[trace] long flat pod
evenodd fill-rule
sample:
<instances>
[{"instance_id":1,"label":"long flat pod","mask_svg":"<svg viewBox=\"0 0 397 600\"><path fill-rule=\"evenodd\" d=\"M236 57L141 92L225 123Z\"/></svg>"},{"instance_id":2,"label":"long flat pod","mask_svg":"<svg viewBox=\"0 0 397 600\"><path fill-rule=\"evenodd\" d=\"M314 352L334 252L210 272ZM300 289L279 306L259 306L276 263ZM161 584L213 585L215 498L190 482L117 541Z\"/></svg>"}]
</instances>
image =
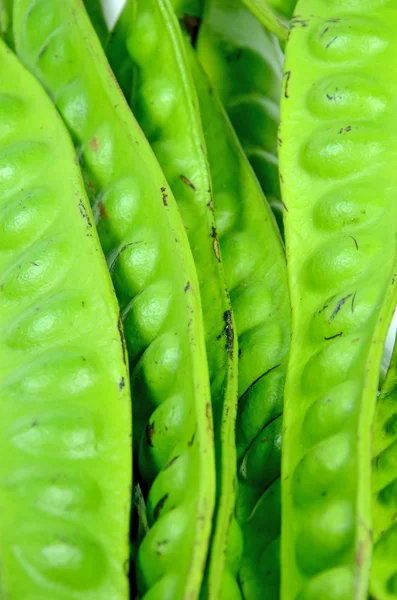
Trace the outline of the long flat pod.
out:
<instances>
[{"instance_id":1,"label":"long flat pod","mask_svg":"<svg viewBox=\"0 0 397 600\"><path fill-rule=\"evenodd\" d=\"M292 13L295 0L242 0L249 9L269 31L273 33L283 42L287 41L289 30L289 19Z\"/></svg>"},{"instance_id":2,"label":"long flat pod","mask_svg":"<svg viewBox=\"0 0 397 600\"><path fill-rule=\"evenodd\" d=\"M282 68L281 52L275 37L266 31L240 0L206 0L197 42L197 50L199 58L222 102L226 109L246 154L259 180L267 199L277 218L280 228L282 228L282 206L280 198L277 151L277 131L279 119L279 100L281 92Z\"/></svg>"},{"instance_id":3,"label":"long flat pod","mask_svg":"<svg viewBox=\"0 0 397 600\"><path fill-rule=\"evenodd\" d=\"M397 151L397 84L395 32L397 21L397 4L386 0L302 0L296 5L303 24L293 28L287 46L280 128L280 172L283 196L288 269L292 309L292 340L285 395L282 476L282 599L307 600L317 598L337 600L367 599L371 545L371 431L383 344L396 299L393 271L396 262L397 180L394 157Z\"/></svg>"},{"instance_id":4,"label":"long flat pod","mask_svg":"<svg viewBox=\"0 0 397 600\"><path fill-rule=\"evenodd\" d=\"M232 311L224 276L213 211L211 183L197 99L188 63L183 35L169 0L132 0L136 11L125 43L135 67L131 105L158 158L177 201L190 243L198 275L203 309L215 431L215 443L217 467L217 509L215 522L214 541L218 551L217 568L221 574L225 560L227 532L233 515L235 488L235 443L234 432L237 398L237 354ZM210 573L208 594L217 599L217 591L212 589L212 583L218 585L218 578L212 578Z\"/></svg>"},{"instance_id":5,"label":"long flat pod","mask_svg":"<svg viewBox=\"0 0 397 600\"><path fill-rule=\"evenodd\" d=\"M80 0L16 0L14 4L14 30L17 50L22 59L45 85L74 138L87 188L90 194L101 242L109 265L122 313L130 363L134 418L134 439L140 478L145 480L148 494L146 499L150 529L139 548L137 560L138 585L142 594L149 590L150 597L169 598L194 598L200 585L208 546L215 496L213 438L209 383L199 292L192 256L173 196L149 146L122 96Z\"/></svg>"},{"instance_id":6,"label":"long flat pod","mask_svg":"<svg viewBox=\"0 0 397 600\"><path fill-rule=\"evenodd\" d=\"M212 176L215 213L226 278L236 322L239 348L239 405L236 430L236 439L238 463L238 478L236 516L244 534L244 554L239 576L240 585L245 599L278 597L278 587L267 584L269 580L279 582L279 563L277 555L274 561L274 572L270 573L266 550L280 533L280 505L267 516L272 522L272 538L256 517L256 531L252 530L251 515L258 503L263 504L263 498L269 495L268 488L276 485L281 469L280 440L283 393L290 337L290 314L285 255L274 218L256 178L247 160L224 110L192 51L190 61L198 95ZM236 559L232 554L231 568L235 567ZM224 594L227 598L238 597L237 592L235 596Z\"/></svg>"},{"instance_id":7,"label":"long flat pod","mask_svg":"<svg viewBox=\"0 0 397 600\"><path fill-rule=\"evenodd\" d=\"M93 218L71 141L59 116L40 85L0 40L0 422L0 557L1 567L0 594L1 598L53 600L125 600L129 597L127 576L129 516L131 477L131 407L124 341L117 302L93 222Z\"/></svg>"},{"instance_id":8,"label":"long flat pod","mask_svg":"<svg viewBox=\"0 0 397 600\"><path fill-rule=\"evenodd\" d=\"M378 600L391 600L396 597L397 585L397 568L396 559L397 537L396 515L397 497L397 482L395 465L397 460L397 432L396 423L397 401L397 345L395 345L390 366L377 403L373 429L372 452L372 483L373 549L370 583L370 591L372 596Z\"/></svg>"}]
</instances>

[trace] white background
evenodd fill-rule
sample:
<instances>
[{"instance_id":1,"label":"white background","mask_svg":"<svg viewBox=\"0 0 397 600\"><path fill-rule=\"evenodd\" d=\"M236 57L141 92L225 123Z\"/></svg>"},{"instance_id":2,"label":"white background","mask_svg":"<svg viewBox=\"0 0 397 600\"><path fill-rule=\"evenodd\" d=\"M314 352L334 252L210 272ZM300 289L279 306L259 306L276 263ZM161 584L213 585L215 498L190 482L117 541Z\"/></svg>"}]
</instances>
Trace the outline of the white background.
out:
<instances>
[{"instance_id":1,"label":"white background","mask_svg":"<svg viewBox=\"0 0 397 600\"><path fill-rule=\"evenodd\" d=\"M101 0L106 20L109 28L112 28L117 18L120 13L123 6L126 0Z\"/></svg>"}]
</instances>

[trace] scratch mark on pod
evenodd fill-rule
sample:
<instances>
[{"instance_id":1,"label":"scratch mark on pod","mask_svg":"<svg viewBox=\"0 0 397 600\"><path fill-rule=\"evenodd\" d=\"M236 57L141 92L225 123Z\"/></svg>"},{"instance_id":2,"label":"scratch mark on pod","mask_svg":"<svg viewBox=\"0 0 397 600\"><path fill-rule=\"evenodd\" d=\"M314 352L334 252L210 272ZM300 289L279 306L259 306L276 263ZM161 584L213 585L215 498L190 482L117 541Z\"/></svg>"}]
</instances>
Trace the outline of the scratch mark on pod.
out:
<instances>
[{"instance_id":1,"label":"scratch mark on pod","mask_svg":"<svg viewBox=\"0 0 397 600\"><path fill-rule=\"evenodd\" d=\"M225 311L223 316L225 323L226 345L230 359L233 357L234 343L234 330L232 320L232 310L227 310L229 311Z\"/></svg>"},{"instance_id":2,"label":"scratch mark on pod","mask_svg":"<svg viewBox=\"0 0 397 600\"><path fill-rule=\"evenodd\" d=\"M188 281L184 288L184 291L185 293L191 288L190 281Z\"/></svg>"},{"instance_id":3,"label":"scratch mark on pod","mask_svg":"<svg viewBox=\"0 0 397 600\"><path fill-rule=\"evenodd\" d=\"M353 294L351 293L344 297L339 300L335 308L329 318L328 321L330 324L334 319L335 317L338 313L341 308L349 298L353 296Z\"/></svg>"},{"instance_id":4,"label":"scratch mark on pod","mask_svg":"<svg viewBox=\"0 0 397 600\"><path fill-rule=\"evenodd\" d=\"M181 181L186 185L188 186L195 191L196 191L196 189L192 182L187 178L183 175L181 173L180 177Z\"/></svg>"},{"instance_id":5,"label":"scratch mark on pod","mask_svg":"<svg viewBox=\"0 0 397 600\"><path fill-rule=\"evenodd\" d=\"M219 246L219 243L217 238L217 234L215 226L212 226L211 234L210 234L213 239L213 249L218 262L221 262Z\"/></svg>"},{"instance_id":6,"label":"scratch mark on pod","mask_svg":"<svg viewBox=\"0 0 397 600\"><path fill-rule=\"evenodd\" d=\"M290 98L288 91L288 88L290 80L291 74L291 70L285 72L285 78L284 97L288 99L289 98Z\"/></svg>"},{"instance_id":7,"label":"scratch mark on pod","mask_svg":"<svg viewBox=\"0 0 397 600\"><path fill-rule=\"evenodd\" d=\"M359 248L356 238L352 236L347 236L349 237L353 240L357 250L359 250Z\"/></svg>"},{"instance_id":8,"label":"scratch mark on pod","mask_svg":"<svg viewBox=\"0 0 397 600\"><path fill-rule=\"evenodd\" d=\"M277 368L281 366L280 362L269 369L252 382L241 396L239 399L239 403L244 397L252 388L257 383L263 378L271 372L275 370Z\"/></svg>"},{"instance_id":9,"label":"scratch mark on pod","mask_svg":"<svg viewBox=\"0 0 397 600\"><path fill-rule=\"evenodd\" d=\"M357 293L358 292L355 292L352 299L351 304L351 312L354 313L354 306Z\"/></svg>"},{"instance_id":10,"label":"scratch mark on pod","mask_svg":"<svg viewBox=\"0 0 397 600\"><path fill-rule=\"evenodd\" d=\"M119 383L119 391L121 391L125 386L125 381L124 377L121 377L121 379Z\"/></svg>"},{"instance_id":11,"label":"scratch mark on pod","mask_svg":"<svg viewBox=\"0 0 397 600\"><path fill-rule=\"evenodd\" d=\"M328 337L324 337L324 340L329 341L329 340L333 340L333 339L341 337L343 334L342 330L341 332L338 333L332 336Z\"/></svg>"},{"instance_id":12,"label":"scratch mark on pod","mask_svg":"<svg viewBox=\"0 0 397 600\"><path fill-rule=\"evenodd\" d=\"M162 469L165 470L171 467L174 463L179 457L179 455L178 455L174 457L165 465L166 466Z\"/></svg>"},{"instance_id":13,"label":"scratch mark on pod","mask_svg":"<svg viewBox=\"0 0 397 600\"><path fill-rule=\"evenodd\" d=\"M339 36L336 36L328 42L325 47L327 49L337 40Z\"/></svg>"},{"instance_id":14,"label":"scratch mark on pod","mask_svg":"<svg viewBox=\"0 0 397 600\"><path fill-rule=\"evenodd\" d=\"M153 516L155 521L157 520L164 505L169 496L168 494L165 494L158 502L155 507L153 511Z\"/></svg>"},{"instance_id":15,"label":"scratch mark on pod","mask_svg":"<svg viewBox=\"0 0 397 600\"><path fill-rule=\"evenodd\" d=\"M87 228L92 228L92 224L89 216L87 208L82 200L80 198L79 204L78 202L79 209L81 216L87 223Z\"/></svg>"}]
</instances>

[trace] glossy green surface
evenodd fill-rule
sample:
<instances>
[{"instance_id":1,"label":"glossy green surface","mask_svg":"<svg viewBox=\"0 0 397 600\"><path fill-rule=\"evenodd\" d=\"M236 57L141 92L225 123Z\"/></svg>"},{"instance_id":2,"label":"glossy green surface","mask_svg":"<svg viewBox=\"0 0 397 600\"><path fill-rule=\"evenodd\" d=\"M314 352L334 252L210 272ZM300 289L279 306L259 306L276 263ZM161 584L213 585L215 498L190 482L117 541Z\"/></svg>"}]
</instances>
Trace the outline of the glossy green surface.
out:
<instances>
[{"instance_id":1,"label":"glossy green surface","mask_svg":"<svg viewBox=\"0 0 397 600\"><path fill-rule=\"evenodd\" d=\"M214 208L226 278L235 317L239 348L239 402L236 433L238 464L238 479L236 517L243 531L244 553L239 575L239 581L245 600L278 597L278 590L273 581L279 582L279 561L277 553L270 569L267 555L271 543L280 535L280 505L268 514L259 512L271 493L268 488L278 485L281 463L280 448L283 393L290 337L290 313L285 258L283 248L274 218L222 106L201 68L192 55L191 62L199 100L213 183ZM225 599L242 597L236 588L233 594L230 574L222 586ZM229 563L234 577L233 566L239 567L238 557L232 555ZM270 530L266 525L269 519L273 522Z\"/></svg>"},{"instance_id":2,"label":"glossy green surface","mask_svg":"<svg viewBox=\"0 0 397 600\"><path fill-rule=\"evenodd\" d=\"M197 43L197 51L201 62L227 111L245 152L259 180L268 201L271 206L282 230L282 207L280 196L277 151L277 131L279 119L279 102L281 90L282 68L282 55L276 39L266 31L240 0L207 0Z\"/></svg>"},{"instance_id":3,"label":"glossy green surface","mask_svg":"<svg viewBox=\"0 0 397 600\"><path fill-rule=\"evenodd\" d=\"M397 551L397 528L396 524L397 494L396 464L397 460L397 431L396 424L397 402L397 346L395 346L390 366L377 403L373 429L372 452L372 484L373 548L370 583L370 591L372 596L378 600L391 600L396 597L397 589L397 565L396 561Z\"/></svg>"},{"instance_id":4,"label":"glossy green surface","mask_svg":"<svg viewBox=\"0 0 397 600\"><path fill-rule=\"evenodd\" d=\"M117 303L93 223L93 219L72 144L59 116L41 87L0 40L0 354L0 503L2 517L0 521L0 597L16 600L106 600L125 600L129 597L127 576L129 515L131 480L131 409L124 341Z\"/></svg>"},{"instance_id":5,"label":"glossy green surface","mask_svg":"<svg viewBox=\"0 0 397 600\"><path fill-rule=\"evenodd\" d=\"M199 292L193 261L173 196L149 146L121 94L95 34L79 0L15 0L14 27L17 50L22 59L45 85L74 138L104 252L109 265L122 313L130 363L134 418L134 440L140 477L145 483L149 530L138 550L137 575L140 594L146 598L194 598L199 587L209 541L215 497L213 437L209 384Z\"/></svg>"},{"instance_id":6,"label":"glossy green surface","mask_svg":"<svg viewBox=\"0 0 397 600\"><path fill-rule=\"evenodd\" d=\"M292 310L292 340L285 395L282 473L282 600L363 600L367 598L371 551L371 428L376 400L381 355L389 321L397 301L393 273L396 260L397 207L396 203L397 173L393 158L397 153L396 119L397 83L395 32L397 21L397 4L389 0L300 0L296 9L301 21L292 29L287 47L280 127L280 175L282 179L287 257Z\"/></svg>"},{"instance_id":7,"label":"glossy green surface","mask_svg":"<svg viewBox=\"0 0 397 600\"><path fill-rule=\"evenodd\" d=\"M198 274L203 310L214 419L217 474L217 506L212 544L215 549L216 561L209 565L208 595L217 599L221 575L225 561L227 534L233 514L235 491L235 443L234 432L237 398L237 339L234 333L234 323L229 296L226 287L213 211L211 183L197 99L186 53L186 49L179 24L169 0L137 0L132 2L134 16L130 33L126 38L126 46L134 66L133 90L131 106L147 137L162 167L176 199L189 240Z\"/></svg>"}]
</instances>

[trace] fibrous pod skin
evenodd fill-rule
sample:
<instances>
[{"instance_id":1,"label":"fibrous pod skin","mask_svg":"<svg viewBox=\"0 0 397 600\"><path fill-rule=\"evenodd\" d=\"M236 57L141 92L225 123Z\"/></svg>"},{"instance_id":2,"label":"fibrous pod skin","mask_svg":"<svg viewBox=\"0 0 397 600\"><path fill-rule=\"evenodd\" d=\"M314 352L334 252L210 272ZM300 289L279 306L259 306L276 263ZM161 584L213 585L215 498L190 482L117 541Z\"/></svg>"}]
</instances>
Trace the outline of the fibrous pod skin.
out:
<instances>
[{"instance_id":1,"label":"fibrous pod skin","mask_svg":"<svg viewBox=\"0 0 397 600\"><path fill-rule=\"evenodd\" d=\"M188 243L172 194L149 146L115 83L109 66L81 3L77 0L17 0L14 4L14 30L18 54L45 86L55 103L75 141L103 249L107 259L122 312L131 372L131 387L134 416L134 443L140 478L144 480L149 491L146 499L150 529L139 548L137 560L138 582L141 595L148 598L193 598L200 583L209 541L215 496L215 478L212 421L208 373L198 284Z\"/></svg>"},{"instance_id":2,"label":"fibrous pod skin","mask_svg":"<svg viewBox=\"0 0 397 600\"><path fill-rule=\"evenodd\" d=\"M0 501L2 518L0 523L1 597L15 599L126 600L129 596L127 579L130 494L132 474L131 455L131 407L124 341L116 298L93 223L93 218L71 141L59 116L40 85L0 40L0 352L1 359L0 380Z\"/></svg>"},{"instance_id":3,"label":"fibrous pod skin","mask_svg":"<svg viewBox=\"0 0 397 600\"><path fill-rule=\"evenodd\" d=\"M206 0L197 42L197 50L199 58L222 102L225 107L247 156L258 178L266 197L276 216L280 229L282 229L282 209L278 170L277 145L277 131L279 120L279 102L281 90L282 70L281 52L275 37L266 31L240 0Z\"/></svg>"},{"instance_id":4,"label":"fibrous pod skin","mask_svg":"<svg viewBox=\"0 0 397 600\"><path fill-rule=\"evenodd\" d=\"M278 493L276 508L264 513L256 505L264 506L272 492L268 487L278 485L281 465L280 436L283 393L290 337L290 314L285 255L274 218L256 178L246 158L224 110L195 56L191 50L191 64L199 100L213 183L214 207L227 284L235 317L239 348L239 406L236 430L238 477L236 516L243 533L244 552L238 580L245 600L278 597L278 588L267 581L279 581L279 558L277 552L270 568L268 558L263 560L280 534L280 519L281 507ZM257 517L261 513L271 523L271 527L264 527ZM239 562L233 559L230 567L239 567ZM236 590L235 595L225 594L226 598L240 597Z\"/></svg>"},{"instance_id":5,"label":"fibrous pod skin","mask_svg":"<svg viewBox=\"0 0 397 600\"><path fill-rule=\"evenodd\" d=\"M133 89L131 101L132 109L152 146L174 194L187 232L197 271L203 308L206 345L210 377L212 405L215 429L215 447L217 471L217 505L212 544L214 561L210 561L205 593L211 598L218 598L220 581L226 560L227 539L234 508L236 467L235 462L235 438L234 433L237 399L237 339L234 333L234 321L221 260L221 255L213 211L211 182L197 98L186 54L186 48L181 29L169 0L132 0L135 11L130 32L126 39L126 46L134 66Z\"/></svg>"},{"instance_id":6,"label":"fibrous pod skin","mask_svg":"<svg viewBox=\"0 0 397 600\"><path fill-rule=\"evenodd\" d=\"M392 600L396 597L397 589L397 567L396 563L397 533L396 525L397 487L396 475L397 443L396 412L397 402L397 346L395 346L390 366L377 403L373 428L372 453L372 501L373 529L373 550L370 581L370 595L377 600Z\"/></svg>"},{"instance_id":7,"label":"fibrous pod skin","mask_svg":"<svg viewBox=\"0 0 397 600\"><path fill-rule=\"evenodd\" d=\"M397 173L392 158L396 155L397 72L392 66L396 60L395 30L397 21L397 4L388 0L303 0L297 3L296 14L301 18L294 25L287 45L280 129L280 175L282 183L288 271L292 310L292 339L284 401L282 477L282 525L281 558L283 600L309 599L358 600L367 599L371 548L371 426L375 407L381 355L388 325L396 301L393 274L396 258L396 211Z\"/></svg>"}]
</instances>

